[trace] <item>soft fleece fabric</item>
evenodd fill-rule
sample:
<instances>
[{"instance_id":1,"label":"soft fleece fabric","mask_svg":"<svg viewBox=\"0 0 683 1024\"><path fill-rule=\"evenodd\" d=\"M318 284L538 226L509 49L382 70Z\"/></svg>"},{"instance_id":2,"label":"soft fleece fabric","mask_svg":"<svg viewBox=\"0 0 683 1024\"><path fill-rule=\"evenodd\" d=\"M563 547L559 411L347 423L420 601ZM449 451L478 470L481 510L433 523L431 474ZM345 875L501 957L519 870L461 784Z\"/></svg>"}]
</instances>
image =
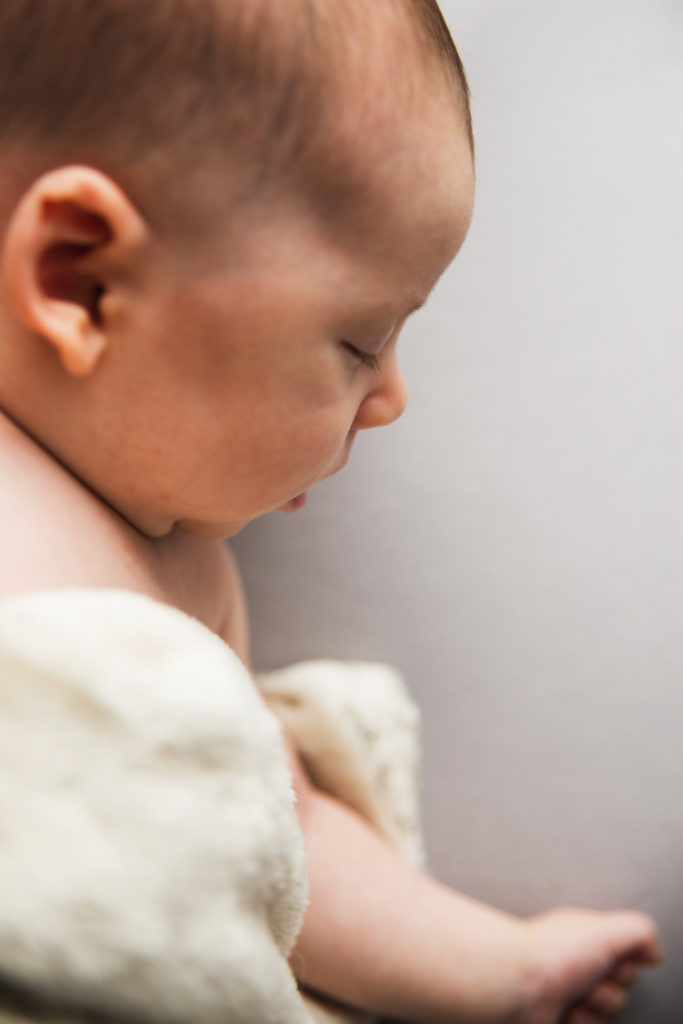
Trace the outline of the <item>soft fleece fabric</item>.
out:
<instances>
[{"instance_id":1,"label":"soft fleece fabric","mask_svg":"<svg viewBox=\"0 0 683 1024\"><path fill-rule=\"evenodd\" d=\"M189 616L134 593L102 590L63 590L21 596L0 602L0 938L0 1022L46 1020L60 1024L92 1019L93 1012L111 1019L180 1024L303 1024L363 1018L301 997L287 962L306 907L305 855L279 726L238 657L218 638ZM262 691L295 739L315 780L363 813L414 862L420 859L415 776L417 715L399 678L384 665L306 663L261 678ZM2 980L29 997L25 1004L2 998Z\"/></svg>"}]
</instances>

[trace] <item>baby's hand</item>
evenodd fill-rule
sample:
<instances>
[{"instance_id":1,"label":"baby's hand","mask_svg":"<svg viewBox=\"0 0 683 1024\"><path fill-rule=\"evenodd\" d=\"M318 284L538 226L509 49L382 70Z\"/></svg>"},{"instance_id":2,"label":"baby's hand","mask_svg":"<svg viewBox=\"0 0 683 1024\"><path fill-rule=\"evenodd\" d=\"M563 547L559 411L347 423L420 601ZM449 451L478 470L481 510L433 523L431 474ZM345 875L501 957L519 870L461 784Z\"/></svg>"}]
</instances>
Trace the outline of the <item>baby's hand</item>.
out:
<instances>
[{"instance_id":1,"label":"baby's hand","mask_svg":"<svg viewBox=\"0 0 683 1024\"><path fill-rule=\"evenodd\" d=\"M625 1006L629 989L643 967L656 965L663 959L655 924L648 916L634 912L601 913L572 909L558 909L526 921L531 969L531 984L528 1008L519 1019L519 1024L599 1024L621 1011Z\"/></svg>"}]
</instances>

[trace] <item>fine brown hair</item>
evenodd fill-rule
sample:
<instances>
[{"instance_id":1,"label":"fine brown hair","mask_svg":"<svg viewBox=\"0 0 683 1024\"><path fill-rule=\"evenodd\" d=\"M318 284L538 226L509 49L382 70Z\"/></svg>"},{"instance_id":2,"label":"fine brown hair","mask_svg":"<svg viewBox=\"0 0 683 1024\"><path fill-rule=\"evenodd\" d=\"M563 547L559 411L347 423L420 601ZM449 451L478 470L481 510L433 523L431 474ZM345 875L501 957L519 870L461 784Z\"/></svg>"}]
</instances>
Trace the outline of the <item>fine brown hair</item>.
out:
<instances>
[{"instance_id":1,"label":"fine brown hair","mask_svg":"<svg viewBox=\"0 0 683 1024\"><path fill-rule=\"evenodd\" d=\"M331 122L329 81L335 67L338 83L352 77L353 54L367 45L364 19L382 9L394 22L407 13L423 64L450 79L471 141L472 133L468 86L463 66L436 0L334 0L0 0L0 145L35 148L50 157L93 163L117 176L151 217L163 196L179 220L190 203L202 207L202 177L217 152L232 159L232 175L226 185L226 199L240 199L266 180L304 179L312 167L322 165L316 145ZM234 169L249 168L243 177ZM415 77L415 69L403 73Z\"/></svg>"}]
</instances>

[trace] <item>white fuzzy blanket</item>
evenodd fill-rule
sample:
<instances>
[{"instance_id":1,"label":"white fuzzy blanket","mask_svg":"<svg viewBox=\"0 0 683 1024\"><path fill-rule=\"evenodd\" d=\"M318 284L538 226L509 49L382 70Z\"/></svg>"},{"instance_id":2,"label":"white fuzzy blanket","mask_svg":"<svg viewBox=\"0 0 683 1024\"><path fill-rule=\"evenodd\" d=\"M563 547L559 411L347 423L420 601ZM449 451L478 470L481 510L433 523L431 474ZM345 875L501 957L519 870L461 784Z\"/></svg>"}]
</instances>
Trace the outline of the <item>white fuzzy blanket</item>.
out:
<instances>
[{"instance_id":1,"label":"white fuzzy blanket","mask_svg":"<svg viewBox=\"0 0 683 1024\"><path fill-rule=\"evenodd\" d=\"M302 999L287 963L306 905L305 858L278 721L264 705L242 663L215 635L184 614L130 592L99 590L63 590L0 601L0 1021L50 1020L51 1024L98 1019L177 1024L298 1024L348 1019L336 1009ZM421 859L415 790L417 714L395 673L383 665L307 663L261 678L265 695L294 738L314 779L367 817L414 862Z\"/></svg>"}]
</instances>

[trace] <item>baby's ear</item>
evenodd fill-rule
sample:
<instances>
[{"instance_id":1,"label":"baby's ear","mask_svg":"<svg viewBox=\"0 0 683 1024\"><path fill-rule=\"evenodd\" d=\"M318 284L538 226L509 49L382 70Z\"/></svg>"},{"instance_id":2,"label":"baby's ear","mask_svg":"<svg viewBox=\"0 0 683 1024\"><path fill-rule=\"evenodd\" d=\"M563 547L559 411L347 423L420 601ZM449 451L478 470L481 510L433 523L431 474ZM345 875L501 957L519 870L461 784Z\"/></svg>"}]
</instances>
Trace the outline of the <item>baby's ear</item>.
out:
<instances>
[{"instance_id":1,"label":"baby's ear","mask_svg":"<svg viewBox=\"0 0 683 1024\"><path fill-rule=\"evenodd\" d=\"M148 242L148 230L142 217L122 190L104 174L90 167L68 166L49 172L35 182L18 203L11 217L3 242L2 271L7 296L19 321L54 347L67 371L74 376L87 376L96 366L108 343L107 298L129 279L136 261Z\"/></svg>"}]
</instances>

